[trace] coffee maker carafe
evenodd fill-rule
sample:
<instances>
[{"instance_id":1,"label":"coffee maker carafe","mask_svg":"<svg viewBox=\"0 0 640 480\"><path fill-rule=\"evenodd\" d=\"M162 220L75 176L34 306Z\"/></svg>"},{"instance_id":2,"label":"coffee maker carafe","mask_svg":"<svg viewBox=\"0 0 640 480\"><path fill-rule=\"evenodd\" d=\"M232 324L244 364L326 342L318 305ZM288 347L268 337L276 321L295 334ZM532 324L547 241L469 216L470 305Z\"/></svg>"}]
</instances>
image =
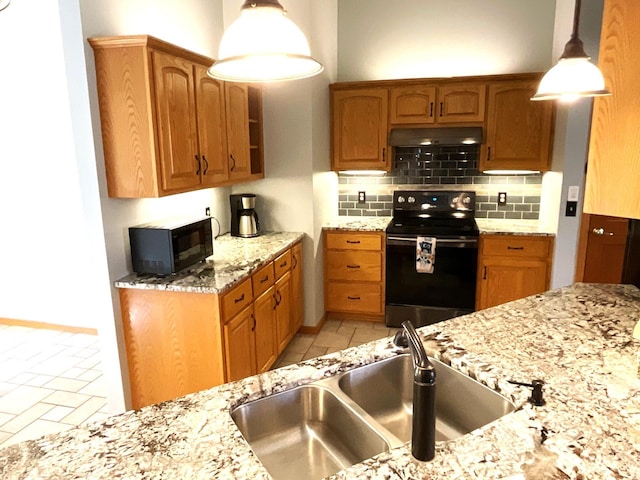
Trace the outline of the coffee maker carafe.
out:
<instances>
[{"instance_id":1,"label":"coffee maker carafe","mask_svg":"<svg viewBox=\"0 0 640 480\"><path fill-rule=\"evenodd\" d=\"M242 237L257 237L260 233L260 223L255 208L256 198L256 194L230 194L231 216L231 235Z\"/></svg>"}]
</instances>

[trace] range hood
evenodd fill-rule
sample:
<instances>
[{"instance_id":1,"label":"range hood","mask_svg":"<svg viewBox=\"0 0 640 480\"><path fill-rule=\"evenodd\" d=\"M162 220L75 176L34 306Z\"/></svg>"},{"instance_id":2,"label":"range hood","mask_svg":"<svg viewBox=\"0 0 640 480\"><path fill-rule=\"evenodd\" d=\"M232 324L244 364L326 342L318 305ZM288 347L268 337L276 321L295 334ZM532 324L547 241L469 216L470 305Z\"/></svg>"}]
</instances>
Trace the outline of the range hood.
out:
<instances>
[{"instance_id":1,"label":"range hood","mask_svg":"<svg viewBox=\"0 0 640 480\"><path fill-rule=\"evenodd\" d=\"M437 128L434 127L430 128L398 128L392 129L390 133L389 145L399 147L415 147L429 145L459 145L478 144L482 143L482 127L449 127Z\"/></svg>"}]
</instances>

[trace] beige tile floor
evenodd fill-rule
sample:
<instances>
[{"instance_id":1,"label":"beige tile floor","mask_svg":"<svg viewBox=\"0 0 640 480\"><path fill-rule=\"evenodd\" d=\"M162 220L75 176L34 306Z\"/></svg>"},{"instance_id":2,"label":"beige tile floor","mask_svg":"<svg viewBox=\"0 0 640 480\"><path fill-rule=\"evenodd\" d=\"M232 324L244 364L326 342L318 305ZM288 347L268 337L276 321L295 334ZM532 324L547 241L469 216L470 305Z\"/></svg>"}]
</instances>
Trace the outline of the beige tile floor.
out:
<instances>
[{"instance_id":1,"label":"beige tile floor","mask_svg":"<svg viewBox=\"0 0 640 480\"><path fill-rule=\"evenodd\" d=\"M318 335L302 334L298 332L276 361L274 368L285 366L305 360L355 346L382 338L395 335L398 329L394 328L388 328L380 322L345 320L336 317L326 321Z\"/></svg>"},{"instance_id":2,"label":"beige tile floor","mask_svg":"<svg viewBox=\"0 0 640 480\"><path fill-rule=\"evenodd\" d=\"M0 448L22 441L65 430L86 421L99 420L108 416L96 336L14 326L0 325ZM344 320L337 318L326 321L318 335L297 334L279 357L273 368L284 366L389 336L393 336L397 330L388 328L382 323L376 322Z\"/></svg>"},{"instance_id":3,"label":"beige tile floor","mask_svg":"<svg viewBox=\"0 0 640 480\"><path fill-rule=\"evenodd\" d=\"M46 434L65 430L86 421L98 420L107 416L105 389L103 385L97 336L15 326L0 325L0 448L25 440L33 439Z\"/></svg>"}]
</instances>

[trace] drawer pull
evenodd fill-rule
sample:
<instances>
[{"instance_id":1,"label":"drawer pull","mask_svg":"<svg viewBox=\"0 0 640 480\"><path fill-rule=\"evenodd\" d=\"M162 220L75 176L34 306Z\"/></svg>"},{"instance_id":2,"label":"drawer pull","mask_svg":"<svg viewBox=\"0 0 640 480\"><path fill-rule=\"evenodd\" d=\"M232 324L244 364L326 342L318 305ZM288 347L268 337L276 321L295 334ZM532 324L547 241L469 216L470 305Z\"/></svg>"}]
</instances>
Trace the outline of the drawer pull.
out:
<instances>
[{"instance_id":1,"label":"drawer pull","mask_svg":"<svg viewBox=\"0 0 640 480\"><path fill-rule=\"evenodd\" d=\"M267 282L269 280L269 276L267 274L266 276L262 278L259 282L261 284Z\"/></svg>"},{"instance_id":2,"label":"drawer pull","mask_svg":"<svg viewBox=\"0 0 640 480\"><path fill-rule=\"evenodd\" d=\"M484 266L483 273L483 280L486 280L487 278L487 268L488 267Z\"/></svg>"},{"instance_id":3,"label":"drawer pull","mask_svg":"<svg viewBox=\"0 0 640 480\"><path fill-rule=\"evenodd\" d=\"M287 266L287 261L285 260L284 262L280 264L280 268L283 268Z\"/></svg>"},{"instance_id":4,"label":"drawer pull","mask_svg":"<svg viewBox=\"0 0 640 480\"><path fill-rule=\"evenodd\" d=\"M510 250L524 250L524 247L521 246L517 247L507 246L507 249Z\"/></svg>"},{"instance_id":5,"label":"drawer pull","mask_svg":"<svg viewBox=\"0 0 640 480\"><path fill-rule=\"evenodd\" d=\"M360 267L360 265L347 265L347 268L352 269L359 269Z\"/></svg>"},{"instance_id":6,"label":"drawer pull","mask_svg":"<svg viewBox=\"0 0 640 480\"><path fill-rule=\"evenodd\" d=\"M352 297L353 296L347 296L347 299L352 300L360 300L360 296L356 296Z\"/></svg>"},{"instance_id":7,"label":"drawer pull","mask_svg":"<svg viewBox=\"0 0 640 480\"><path fill-rule=\"evenodd\" d=\"M354 240L346 240L346 243L351 244L359 244L361 243L360 240L352 241Z\"/></svg>"},{"instance_id":8,"label":"drawer pull","mask_svg":"<svg viewBox=\"0 0 640 480\"><path fill-rule=\"evenodd\" d=\"M244 292L240 297L235 299L234 302L234 303L238 303L244 300L245 297Z\"/></svg>"},{"instance_id":9,"label":"drawer pull","mask_svg":"<svg viewBox=\"0 0 640 480\"><path fill-rule=\"evenodd\" d=\"M253 325L251 331L254 332L256 328L256 319L253 313L252 312L251 316L253 323Z\"/></svg>"}]
</instances>

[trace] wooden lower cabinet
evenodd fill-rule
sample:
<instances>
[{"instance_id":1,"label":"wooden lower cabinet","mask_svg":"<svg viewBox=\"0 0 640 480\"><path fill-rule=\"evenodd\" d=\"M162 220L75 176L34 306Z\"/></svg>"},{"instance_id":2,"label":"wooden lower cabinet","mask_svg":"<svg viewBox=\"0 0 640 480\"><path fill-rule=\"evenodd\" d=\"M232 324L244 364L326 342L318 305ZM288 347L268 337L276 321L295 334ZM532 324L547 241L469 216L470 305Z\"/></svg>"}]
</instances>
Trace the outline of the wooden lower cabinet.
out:
<instances>
[{"instance_id":1,"label":"wooden lower cabinet","mask_svg":"<svg viewBox=\"0 0 640 480\"><path fill-rule=\"evenodd\" d=\"M291 287L291 299L292 317L294 332L297 332L304 322L305 311L304 310L303 272L302 243L297 243L292 248Z\"/></svg>"},{"instance_id":2,"label":"wooden lower cabinet","mask_svg":"<svg viewBox=\"0 0 640 480\"><path fill-rule=\"evenodd\" d=\"M217 295L208 294L137 289L120 289L119 291L131 389L132 407L136 409L221 384L225 382L225 366Z\"/></svg>"},{"instance_id":3,"label":"wooden lower cabinet","mask_svg":"<svg viewBox=\"0 0 640 480\"><path fill-rule=\"evenodd\" d=\"M553 237L545 236L497 235L481 235L480 240L478 278L477 284L476 309L480 310L543 292L549 289L551 270L551 258L553 251Z\"/></svg>"},{"instance_id":4,"label":"wooden lower cabinet","mask_svg":"<svg viewBox=\"0 0 640 480\"><path fill-rule=\"evenodd\" d=\"M286 346L293 337L294 333L292 318L291 303L291 274L288 270L281 278L276 281L275 288L275 317L277 338L278 354L282 352Z\"/></svg>"},{"instance_id":5,"label":"wooden lower cabinet","mask_svg":"<svg viewBox=\"0 0 640 480\"><path fill-rule=\"evenodd\" d=\"M225 323L223 328L224 340L224 346L226 354L226 381L234 381L254 374L256 370L256 341L255 337L256 325L256 319L253 312L253 304L244 310L227 323Z\"/></svg>"},{"instance_id":6,"label":"wooden lower cabinet","mask_svg":"<svg viewBox=\"0 0 640 480\"><path fill-rule=\"evenodd\" d=\"M276 337L276 327L274 311L275 300L274 295L274 287L271 287L254 301L253 309L255 320L255 329L254 334L256 367L255 372L260 373L267 371L274 363L278 355L278 351Z\"/></svg>"},{"instance_id":7,"label":"wooden lower cabinet","mask_svg":"<svg viewBox=\"0 0 640 480\"><path fill-rule=\"evenodd\" d=\"M325 311L332 313L360 314L377 319L384 316L384 251L385 245L383 233L375 232L347 231L326 231L324 237Z\"/></svg>"},{"instance_id":8,"label":"wooden lower cabinet","mask_svg":"<svg viewBox=\"0 0 640 480\"><path fill-rule=\"evenodd\" d=\"M227 292L219 295L212 294L124 288L119 291L131 389L132 406L136 409L269 370L300 326L294 321L293 312L296 308L303 312L303 305L296 306L294 299L303 297L300 263L296 270L296 260L301 263L302 249L300 242Z\"/></svg>"}]
</instances>

